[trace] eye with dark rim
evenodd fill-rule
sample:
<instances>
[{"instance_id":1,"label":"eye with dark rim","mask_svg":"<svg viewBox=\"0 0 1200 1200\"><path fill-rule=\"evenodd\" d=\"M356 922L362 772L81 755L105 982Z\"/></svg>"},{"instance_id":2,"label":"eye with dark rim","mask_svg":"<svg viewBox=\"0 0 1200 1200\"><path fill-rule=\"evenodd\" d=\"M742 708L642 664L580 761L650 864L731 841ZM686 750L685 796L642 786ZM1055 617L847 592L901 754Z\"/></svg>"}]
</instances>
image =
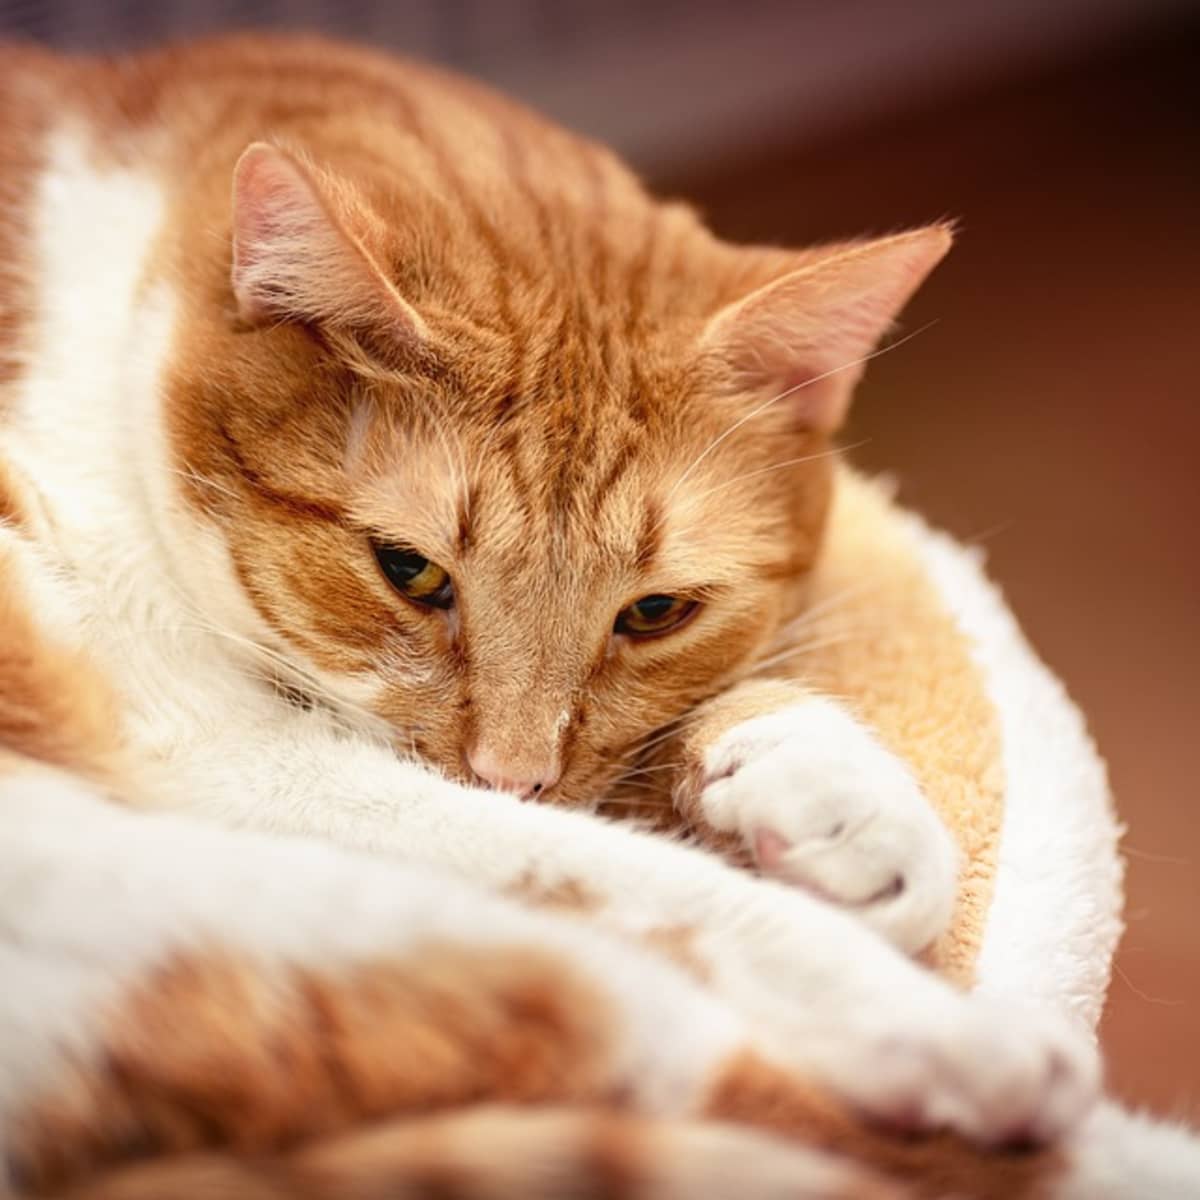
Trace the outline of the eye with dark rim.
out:
<instances>
[{"instance_id":1,"label":"eye with dark rim","mask_svg":"<svg viewBox=\"0 0 1200 1200\"><path fill-rule=\"evenodd\" d=\"M410 548L386 544L372 540L371 547L381 571L392 587L407 599L422 606L446 610L454 605L453 583L447 571Z\"/></svg>"},{"instance_id":2,"label":"eye with dark rim","mask_svg":"<svg viewBox=\"0 0 1200 1200\"><path fill-rule=\"evenodd\" d=\"M700 606L697 600L663 594L653 594L641 598L621 611L615 621L613 632L635 638L644 639L659 636L677 629L693 616Z\"/></svg>"}]
</instances>

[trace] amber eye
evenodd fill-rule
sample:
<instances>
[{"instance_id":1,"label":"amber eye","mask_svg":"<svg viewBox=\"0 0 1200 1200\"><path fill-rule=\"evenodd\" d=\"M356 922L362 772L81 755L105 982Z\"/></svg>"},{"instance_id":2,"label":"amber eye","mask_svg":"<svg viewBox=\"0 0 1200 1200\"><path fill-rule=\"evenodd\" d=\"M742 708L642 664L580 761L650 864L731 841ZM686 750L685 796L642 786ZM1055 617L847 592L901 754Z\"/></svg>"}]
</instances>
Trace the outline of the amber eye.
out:
<instances>
[{"instance_id":1,"label":"amber eye","mask_svg":"<svg viewBox=\"0 0 1200 1200\"><path fill-rule=\"evenodd\" d=\"M453 585L449 574L441 567L414 551L407 548L372 542L372 548L381 570L393 587L407 598L421 605L448 610L454 603Z\"/></svg>"},{"instance_id":2,"label":"amber eye","mask_svg":"<svg viewBox=\"0 0 1200 1200\"><path fill-rule=\"evenodd\" d=\"M644 597L622 610L618 615L614 627L615 632L637 638L656 636L677 628L693 614L699 606L697 601L664 594L653 594Z\"/></svg>"}]
</instances>

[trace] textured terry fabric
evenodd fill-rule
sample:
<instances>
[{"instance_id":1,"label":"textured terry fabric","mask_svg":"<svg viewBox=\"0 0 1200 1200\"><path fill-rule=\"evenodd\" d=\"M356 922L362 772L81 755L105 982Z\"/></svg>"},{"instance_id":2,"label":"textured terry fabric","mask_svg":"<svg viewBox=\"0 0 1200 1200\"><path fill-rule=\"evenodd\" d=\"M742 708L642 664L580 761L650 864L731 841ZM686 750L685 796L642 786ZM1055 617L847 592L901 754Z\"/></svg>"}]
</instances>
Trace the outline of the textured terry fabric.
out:
<instances>
[{"instance_id":1,"label":"textured terry fabric","mask_svg":"<svg viewBox=\"0 0 1200 1200\"><path fill-rule=\"evenodd\" d=\"M805 680L848 704L914 772L935 808L956 836L963 853L959 900L952 926L929 954L930 961L951 980L966 987L972 982L994 884L1005 802L1000 721L971 646L928 573L913 522L898 516L885 488L846 471L839 478L827 547L813 581L811 639L815 647L805 658Z\"/></svg>"},{"instance_id":2,"label":"textured terry fabric","mask_svg":"<svg viewBox=\"0 0 1200 1200\"><path fill-rule=\"evenodd\" d=\"M1117 848L1122 831L1113 810L1106 771L1079 713L1063 687L1032 651L995 587L983 576L981 555L928 530L913 517L908 524L933 579L968 636L1000 720L1006 788L1004 821L996 863L994 896L985 924L976 970L978 989L1056 1008L1093 1035L1101 1014L1116 945L1122 931L1123 865Z\"/></svg>"},{"instance_id":3,"label":"textured terry fabric","mask_svg":"<svg viewBox=\"0 0 1200 1200\"><path fill-rule=\"evenodd\" d=\"M981 556L894 507L889 488L845 470L839 478L827 551L814 579L805 674L815 686L846 701L911 767L964 851L960 898L952 927L929 954L930 962L956 983L1054 1008L1094 1034L1123 922L1119 834L1103 763L1065 689L1035 656L996 589L985 577Z\"/></svg>"}]
</instances>

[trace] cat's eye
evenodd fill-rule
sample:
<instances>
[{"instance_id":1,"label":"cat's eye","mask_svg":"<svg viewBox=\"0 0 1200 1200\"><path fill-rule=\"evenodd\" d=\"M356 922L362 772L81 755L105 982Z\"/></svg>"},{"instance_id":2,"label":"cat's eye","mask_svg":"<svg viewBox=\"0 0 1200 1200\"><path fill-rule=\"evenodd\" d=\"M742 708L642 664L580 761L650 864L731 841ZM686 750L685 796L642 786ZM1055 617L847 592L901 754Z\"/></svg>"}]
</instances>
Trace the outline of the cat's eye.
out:
<instances>
[{"instance_id":1,"label":"cat's eye","mask_svg":"<svg viewBox=\"0 0 1200 1200\"><path fill-rule=\"evenodd\" d=\"M441 609L449 609L454 603L453 585L447 570L409 548L372 541L372 548L381 571L392 586L408 599L421 605Z\"/></svg>"},{"instance_id":2,"label":"cat's eye","mask_svg":"<svg viewBox=\"0 0 1200 1200\"><path fill-rule=\"evenodd\" d=\"M699 606L697 601L665 594L653 594L641 598L618 613L613 632L636 638L646 638L661 635L679 627L695 613Z\"/></svg>"}]
</instances>

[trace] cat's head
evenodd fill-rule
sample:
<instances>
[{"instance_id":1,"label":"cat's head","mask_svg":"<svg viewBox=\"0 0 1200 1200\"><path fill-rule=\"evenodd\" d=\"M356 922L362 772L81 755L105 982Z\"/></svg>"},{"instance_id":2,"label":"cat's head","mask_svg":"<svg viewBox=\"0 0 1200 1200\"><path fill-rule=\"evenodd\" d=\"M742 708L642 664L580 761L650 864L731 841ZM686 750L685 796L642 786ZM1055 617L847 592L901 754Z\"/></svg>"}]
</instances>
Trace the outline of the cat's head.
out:
<instances>
[{"instance_id":1,"label":"cat's head","mask_svg":"<svg viewBox=\"0 0 1200 1200\"><path fill-rule=\"evenodd\" d=\"M314 681L313 690L383 718L401 752L413 752L452 775L572 803L592 797L611 781L638 742L744 672L797 610L819 543L831 485L831 445L867 356L951 240L944 226L803 253L729 247L713 239L686 209L654 204L611 158L593 150L566 180L508 179L457 191L443 181L406 184L363 170L353 180L261 143L247 150L236 169L230 259L203 286L171 387L170 431L190 502L223 539L233 573L266 638Z\"/></svg>"}]
</instances>

